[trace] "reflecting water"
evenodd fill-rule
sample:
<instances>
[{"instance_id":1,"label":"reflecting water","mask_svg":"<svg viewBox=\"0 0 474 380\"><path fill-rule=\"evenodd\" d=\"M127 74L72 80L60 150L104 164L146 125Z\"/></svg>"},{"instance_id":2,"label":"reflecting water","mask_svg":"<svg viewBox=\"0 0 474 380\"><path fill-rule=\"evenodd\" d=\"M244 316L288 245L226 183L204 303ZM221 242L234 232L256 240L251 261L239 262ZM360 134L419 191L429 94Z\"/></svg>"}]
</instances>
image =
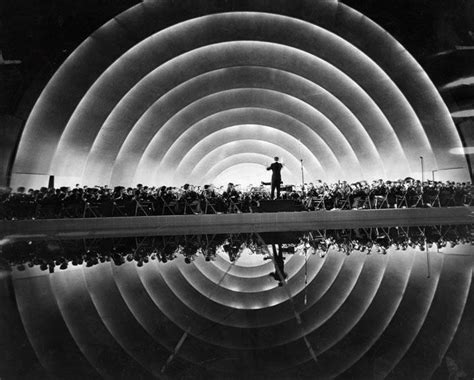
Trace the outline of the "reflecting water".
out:
<instances>
[{"instance_id":1,"label":"reflecting water","mask_svg":"<svg viewBox=\"0 0 474 380\"><path fill-rule=\"evenodd\" d=\"M42 270L48 270L52 272L56 269L62 270L69 267L83 264L87 267L106 262L112 262L118 266L128 262L134 262L140 267L152 260L166 263L179 258L189 265L199 257L207 261L214 261L218 255L230 263L238 262L239 266L248 267L260 265L269 259L280 261L283 255L317 255L324 258L331 251L347 255L357 252L369 254L377 253L385 254L392 250L405 250L409 247L422 251L432 248L438 250L447 246L452 247L461 244L472 244L472 225L441 225L431 226L342 229L327 229L302 232L255 233L159 236L70 240L4 241L1 247L1 263L3 267L14 267L21 271L29 267L37 266Z\"/></svg>"},{"instance_id":2,"label":"reflecting water","mask_svg":"<svg viewBox=\"0 0 474 380\"><path fill-rule=\"evenodd\" d=\"M415 358L430 367L434 359L444 355L451 342L466 343L472 327L471 316L474 310L472 229L470 225L441 225L433 226L317 230L302 232L164 236L111 239L6 241L1 244L3 307L18 332L11 346L34 347L37 357L45 361L50 355L61 360L57 366L66 371L74 364L75 371L87 368L89 362L106 372L120 366L135 374L139 371L153 371L153 375L143 374L137 377L193 378L195 372L203 379L242 378L258 379L271 377L279 379L300 378L317 373L316 378L330 378L339 371L342 362L356 374L351 378L367 378L376 358L386 364L380 371L388 374L397 363L412 369L412 362L399 357ZM105 355L115 358L109 362L100 362Z\"/></svg>"}]
</instances>

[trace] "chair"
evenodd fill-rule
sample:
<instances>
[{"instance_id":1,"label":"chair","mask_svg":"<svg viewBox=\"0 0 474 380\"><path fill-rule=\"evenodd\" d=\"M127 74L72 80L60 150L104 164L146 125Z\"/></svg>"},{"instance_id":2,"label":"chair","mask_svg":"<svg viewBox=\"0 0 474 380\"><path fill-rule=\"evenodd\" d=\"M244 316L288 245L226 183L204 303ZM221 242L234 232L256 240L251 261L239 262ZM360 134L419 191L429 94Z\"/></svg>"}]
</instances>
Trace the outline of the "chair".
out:
<instances>
[{"instance_id":1,"label":"chair","mask_svg":"<svg viewBox=\"0 0 474 380\"><path fill-rule=\"evenodd\" d=\"M470 206L474 205L473 204L474 198L474 188L472 188L470 192L471 193L466 193L464 197L464 203Z\"/></svg>"},{"instance_id":2,"label":"chair","mask_svg":"<svg viewBox=\"0 0 474 380\"><path fill-rule=\"evenodd\" d=\"M445 204L445 207L456 206L456 201L455 194L453 191L448 197Z\"/></svg>"},{"instance_id":3,"label":"chair","mask_svg":"<svg viewBox=\"0 0 474 380\"><path fill-rule=\"evenodd\" d=\"M188 214L188 210L189 211L193 214L200 214L201 212L200 205L198 201L191 201L187 199L185 199L184 210L184 214Z\"/></svg>"},{"instance_id":4,"label":"chair","mask_svg":"<svg viewBox=\"0 0 474 380\"><path fill-rule=\"evenodd\" d=\"M113 202L112 216L127 216L128 214L126 210L126 206L125 205L118 202Z\"/></svg>"},{"instance_id":5,"label":"chair","mask_svg":"<svg viewBox=\"0 0 474 380\"><path fill-rule=\"evenodd\" d=\"M307 206L308 209L313 210L325 209L325 198L324 196L314 197L316 196L311 196L309 199Z\"/></svg>"},{"instance_id":6,"label":"chair","mask_svg":"<svg viewBox=\"0 0 474 380\"><path fill-rule=\"evenodd\" d=\"M334 205L338 208L342 210L350 210L351 208L351 193L348 193L344 195L343 198L338 200L338 205ZM338 206L340 207L337 207Z\"/></svg>"},{"instance_id":7,"label":"chair","mask_svg":"<svg viewBox=\"0 0 474 380\"><path fill-rule=\"evenodd\" d=\"M136 203L135 210L135 216L148 216L153 214L153 203L149 201L139 200L141 201L136 200L135 203Z\"/></svg>"},{"instance_id":8,"label":"chair","mask_svg":"<svg viewBox=\"0 0 474 380\"><path fill-rule=\"evenodd\" d=\"M372 203L371 199L374 198L372 189L371 191L362 198L363 199L362 208L365 209L372 209Z\"/></svg>"},{"instance_id":9,"label":"chair","mask_svg":"<svg viewBox=\"0 0 474 380\"><path fill-rule=\"evenodd\" d=\"M436 192L436 193L431 203L432 207L441 207L440 198L440 192L438 188Z\"/></svg>"},{"instance_id":10,"label":"chair","mask_svg":"<svg viewBox=\"0 0 474 380\"><path fill-rule=\"evenodd\" d=\"M406 192L402 192L404 193L400 195L398 194L396 194L396 202L397 208L399 208L408 207L407 194Z\"/></svg>"},{"instance_id":11,"label":"chair","mask_svg":"<svg viewBox=\"0 0 474 380\"><path fill-rule=\"evenodd\" d=\"M101 206L97 203L89 202L85 202L84 206L83 217L83 218L92 217L99 217L101 216L99 206Z\"/></svg>"},{"instance_id":12,"label":"chair","mask_svg":"<svg viewBox=\"0 0 474 380\"><path fill-rule=\"evenodd\" d=\"M241 206L241 202L239 201L236 202L236 201L231 198L229 198L228 201L228 212L231 213L242 213L241 207L238 206Z\"/></svg>"},{"instance_id":13,"label":"chair","mask_svg":"<svg viewBox=\"0 0 474 380\"><path fill-rule=\"evenodd\" d=\"M204 197L204 213L207 214L217 214L216 206L215 202L212 202L210 198ZM211 211L213 212L210 212Z\"/></svg>"},{"instance_id":14,"label":"chair","mask_svg":"<svg viewBox=\"0 0 474 380\"><path fill-rule=\"evenodd\" d=\"M423 205L423 193L421 192L417 192L416 194L410 195L407 198L408 201L409 199L409 205L411 208L424 206Z\"/></svg>"},{"instance_id":15,"label":"chair","mask_svg":"<svg viewBox=\"0 0 474 380\"><path fill-rule=\"evenodd\" d=\"M380 195L375 195L374 198L374 208L377 209L381 209L385 207L386 209L388 206L388 192L384 193L386 194Z\"/></svg>"},{"instance_id":16,"label":"chair","mask_svg":"<svg viewBox=\"0 0 474 380\"><path fill-rule=\"evenodd\" d=\"M175 212L174 212L176 204L174 201L167 202L161 195L160 197L159 197L163 205L162 207L161 214L162 215L175 215Z\"/></svg>"}]
</instances>

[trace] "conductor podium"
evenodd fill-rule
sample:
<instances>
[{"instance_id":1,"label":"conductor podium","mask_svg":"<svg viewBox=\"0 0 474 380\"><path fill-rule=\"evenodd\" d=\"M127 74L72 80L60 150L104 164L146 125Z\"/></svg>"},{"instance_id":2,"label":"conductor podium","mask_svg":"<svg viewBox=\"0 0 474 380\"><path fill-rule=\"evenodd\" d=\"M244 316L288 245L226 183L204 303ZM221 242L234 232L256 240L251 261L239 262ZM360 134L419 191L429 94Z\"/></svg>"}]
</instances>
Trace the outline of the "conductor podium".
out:
<instances>
[{"instance_id":1,"label":"conductor podium","mask_svg":"<svg viewBox=\"0 0 474 380\"><path fill-rule=\"evenodd\" d=\"M292 200L266 200L264 201L260 201L260 204L256 212L283 212L300 211L304 211L304 207L296 202Z\"/></svg>"}]
</instances>

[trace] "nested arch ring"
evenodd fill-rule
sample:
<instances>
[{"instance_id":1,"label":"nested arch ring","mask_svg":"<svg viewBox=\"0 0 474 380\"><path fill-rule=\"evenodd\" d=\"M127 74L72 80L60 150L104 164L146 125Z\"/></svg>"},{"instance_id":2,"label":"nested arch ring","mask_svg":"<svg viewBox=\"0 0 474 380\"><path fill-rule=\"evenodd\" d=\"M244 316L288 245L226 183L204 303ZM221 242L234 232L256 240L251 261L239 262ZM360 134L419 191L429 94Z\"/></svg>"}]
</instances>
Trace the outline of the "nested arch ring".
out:
<instances>
[{"instance_id":1,"label":"nested arch ring","mask_svg":"<svg viewBox=\"0 0 474 380\"><path fill-rule=\"evenodd\" d=\"M98 181L102 179L118 181L130 178L130 172L124 174L117 163L129 159L136 168L136 159L142 162L156 159L149 144L150 135L143 140L132 138L137 122L157 100L165 99L171 90L194 77L229 66L226 60L233 61L234 65L268 67L293 73L320 85L350 109L370 136L382 161L385 176L398 176L416 173L419 155L424 155L426 166L437 167L437 160L450 165L462 158L444 154L448 150L460 145L460 140L446 116L437 93L416 64L398 44L365 19L356 26L351 9L343 6L336 7L346 16L347 30L370 30L369 37L348 33L330 18L323 20L322 15L336 11L332 4L312 3L323 12L319 15L302 15L300 20L295 18L292 10L282 7L279 15L261 11L262 3L253 5L257 12L234 12L200 16L160 30L158 22L137 33L137 45L128 40L112 44L105 37L118 31L113 21L105 25L72 54L42 94L27 123L15 162L14 172L36 172L40 174L55 174L60 178L71 176ZM343 74L351 91L356 88L366 94L362 98L326 87L341 78L337 75L319 74L329 68ZM133 28L139 26L132 21L142 11L154 14L164 7L161 3L154 6L149 4L126 12L117 19ZM146 90L146 84L155 71L172 73L165 87ZM397 68L382 55L383 51L400 54ZM85 58L89 53L89 64L97 63L97 69L84 72ZM373 37L379 41L377 49L371 49L364 42ZM45 142L32 155L30 145L39 141ZM190 71L185 59L194 63L196 70ZM71 93L70 83L74 75L77 84ZM46 126L40 137L36 129L39 125ZM366 114L378 114L378 119L368 120ZM357 149L354 138L347 137L352 147ZM174 70L166 69L167 62L174 62ZM294 38L290 30L298 30L298 38ZM124 148L133 147L141 153L134 152ZM58 95L62 91L69 91L68 96ZM345 136L347 131L335 123ZM198 59L200 52L213 53L205 55ZM338 120L350 120L342 114ZM250 49L250 60L244 49ZM302 1L302 9L310 5ZM81 75L85 83L77 83ZM335 115L326 115L333 122ZM413 75L403 78L407 71ZM415 96L424 90L424 96Z\"/></svg>"}]
</instances>

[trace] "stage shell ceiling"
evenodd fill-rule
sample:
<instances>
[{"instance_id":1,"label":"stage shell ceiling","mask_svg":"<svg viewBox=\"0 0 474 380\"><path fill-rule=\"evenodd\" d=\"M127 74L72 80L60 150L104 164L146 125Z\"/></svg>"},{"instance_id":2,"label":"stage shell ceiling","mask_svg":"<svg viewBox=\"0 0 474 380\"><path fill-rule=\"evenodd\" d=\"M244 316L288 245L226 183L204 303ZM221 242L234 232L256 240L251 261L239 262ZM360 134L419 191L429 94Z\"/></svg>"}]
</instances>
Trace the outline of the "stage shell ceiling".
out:
<instances>
[{"instance_id":1,"label":"stage shell ceiling","mask_svg":"<svg viewBox=\"0 0 474 380\"><path fill-rule=\"evenodd\" d=\"M387 178L421 177L420 156L424 161L424 171L453 167L465 167L450 173L458 180L468 179L465 156L448 153L463 146L448 110L432 82L414 58L389 34L365 16L337 1L262 1L222 3L197 7L195 2L145 1L115 17L89 36L67 59L51 79L36 103L26 123L13 167L12 185L44 186L47 176L54 175L58 185L88 184L133 185L140 182L149 185L181 185L188 182L200 185L213 181L224 172L254 170L256 178L267 179L266 167L277 154L288 168L283 179L287 183L301 183L299 160L303 159L305 179L330 181Z\"/></svg>"}]
</instances>

